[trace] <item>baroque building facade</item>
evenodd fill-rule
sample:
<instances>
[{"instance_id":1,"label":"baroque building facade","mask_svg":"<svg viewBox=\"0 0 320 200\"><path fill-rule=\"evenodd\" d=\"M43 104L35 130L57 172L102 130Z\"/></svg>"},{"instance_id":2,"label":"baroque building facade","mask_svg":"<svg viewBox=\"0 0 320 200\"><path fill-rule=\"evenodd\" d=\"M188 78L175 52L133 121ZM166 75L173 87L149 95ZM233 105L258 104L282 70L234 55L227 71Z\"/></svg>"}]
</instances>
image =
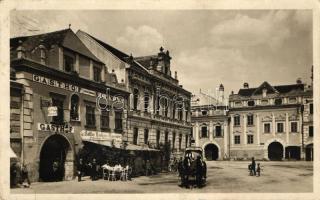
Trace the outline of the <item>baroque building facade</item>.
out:
<instances>
[{"instance_id":1,"label":"baroque building facade","mask_svg":"<svg viewBox=\"0 0 320 200\"><path fill-rule=\"evenodd\" d=\"M117 74L117 77L121 77L121 82L124 83L130 94L129 100L130 100L127 125L128 131L126 137L128 143L144 147L151 147L157 149L166 144L170 144L173 155L180 156L183 151L188 145L190 140L191 120L190 111L191 93L185 90L179 83L176 71L173 78L170 62L171 58L169 51L166 51L161 47L158 53L154 55L139 57L135 57L126 54L118 50L106 43L96 38L85 32L78 30L77 35L93 54L106 63L107 69L112 71Z\"/></svg>"},{"instance_id":2,"label":"baroque building facade","mask_svg":"<svg viewBox=\"0 0 320 200\"><path fill-rule=\"evenodd\" d=\"M123 84L115 82L115 74L107 73L105 64L91 53L71 29L66 29L59 31L37 35L12 38L10 42L11 69L10 94L11 99L10 132L10 143L12 148L19 157L21 163L26 165L31 181L69 180L74 177L76 165L76 157L83 144L83 140L89 139L106 143L120 147L126 131L126 114L124 110L128 104L129 93ZM109 110L100 109L97 105L97 97L102 97L108 90L108 101L99 101L99 106L113 108ZM56 173L52 171L53 162L60 164ZM118 100L118 96L123 97Z\"/></svg>"}]
</instances>

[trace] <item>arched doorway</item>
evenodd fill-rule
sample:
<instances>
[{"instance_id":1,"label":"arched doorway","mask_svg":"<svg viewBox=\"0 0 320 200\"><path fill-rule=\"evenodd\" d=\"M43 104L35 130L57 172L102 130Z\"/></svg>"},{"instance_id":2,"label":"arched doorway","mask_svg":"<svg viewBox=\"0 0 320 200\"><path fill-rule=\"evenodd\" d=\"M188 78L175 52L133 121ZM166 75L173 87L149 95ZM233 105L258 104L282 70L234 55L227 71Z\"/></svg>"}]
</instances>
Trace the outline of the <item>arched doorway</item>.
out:
<instances>
[{"instance_id":1,"label":"arched doorway","mask_svg":"<svg viewBox=\"0 0 320 200\"><path fill-rule=\"evenodd\" d=\"M310 144L306 146L306 161L313 161L313 144Z\"/></svg>"},{"instance_id":2,"label":"arched doorway","mask_svg":"<svg viewBox=\"0 0 320 200\"><path fill-rule=\"evenodd\" d=\"M217 160L219 157L219 151L218 147L214 144L208 144L207 146L206 144L204 151L205 149L205 158L208 160Z\"/></svg>"},{"instance_id":3,"label":"arched doorway","mask_svg":"<svg viewBox=\"0 0 320 200\"><path fill-rule=\"evenodd\" d=\"M277 142L273 142L269 144L268 149L268 156L269 160L282 160L283 156L283 147L281 143Z\"/></svg>"},{"instance_id":4,"label":"arched doorway","mask_svg":"<svg viewBox=\"0 0 320 200\"><path fill-rule=\"evenodd\" d=\"M47 138L43 145L40 154L40 158L39 175L40 181L61 181L65 179L67 173L73 173L67 166L72 166L73 160L72 152L71 147L68 141L65 137L58 134L56 134Z\"/></svg>"}]
</instances>

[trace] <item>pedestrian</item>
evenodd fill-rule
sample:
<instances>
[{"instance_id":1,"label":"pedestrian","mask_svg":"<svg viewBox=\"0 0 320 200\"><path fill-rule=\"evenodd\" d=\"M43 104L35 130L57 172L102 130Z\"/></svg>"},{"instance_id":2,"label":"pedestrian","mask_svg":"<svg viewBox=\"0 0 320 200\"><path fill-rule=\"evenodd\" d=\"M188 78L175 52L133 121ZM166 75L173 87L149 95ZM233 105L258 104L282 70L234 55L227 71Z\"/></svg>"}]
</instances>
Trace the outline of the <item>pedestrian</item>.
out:
<instances>
[{"instance_id":1,"label":"pedestrian","mask_svg":"<svg viewBox=\"0 0 320 200\"><path fill-rule=\"evenodd\" d=\"M10 187L12 188L16 186L17 182L17 174L18 168L16 163L13 163L10 167Z\"/></svg>"},{"instance_id":2,"label":"pedestrian","mask_svg":"<svg viewBox=\"0 0 320 200\"><path fill-rule=\"evenodd\" d=\"M251 168L251 172L253 173L251 173L254 177L256 174L256 165L254 157L252 157Z\"/></svg>"},{"instance_id":3,"label":"pedestrian","mask_svg":"<svg viewBox=\"0 0 320 200\"><path fill-rule=\"evenodd\" d=\"M206 177L207 173L207 166L205 161L203 160L202 159L202 164L203 170L202 168L203 172L203 177L206 178L207 176Z\"/></svg>"},{"instance_id":4,"label":"pedestrian","mask_svg":"<svg viewBox=\"0 0 320 200\"><path fill-rule=\"evenodd\" d=\"M146 168L145 166L146 170L146 176L149 176L151 173L151 165L149 160L150 159L146 160Z\"/></svg>"},{"instance_id":5,"label":"pedestrian","mask_svg":"<svg viewBox=\"0 0 320 200\"><path fill-rule=\"evenodd\" d=\"M22 176L21 183L24 187L30 187L31 183L28 175L28 170L25 164L23 164L21 178ZM24 183L26 179L27 183Z\"/></svg>"},{"instance_id":6,"label":"pedestrian","mask_svg":"<svg viewBox=\"0 0 320 200\"><path fill-rule=\"evenodd\" d=\"M183 175L184 185L187 189L189 186L189 176L191 164L191 161L189 155L188 153L184 159L183 164Z\"/></svg>"},{"instance_id":7,"label":"pedestrian","mask_svg":"<svg viewBox=\"0 0 320 200\"><path fill-rule=\"evenodd\" d=\"M97 169L97 165L96 160L94 157L91 164L91 179L92 181L96 180Z\"/></svg>"},{"instance_id":8,"label":"pedestrian","mask_svg":"<svg viewBox=\"0 0 320 200\"><path fill-rule=\"evenodd\" d=\"M53 176L52 176L54 180L54 181L58 181L59 177L59 166L60 168L59 164L60 165L58 160L56 160L58 159L54 160L52 164Z\"/></svg>"},{"instance_id":9,"label":"pedestrian","mask_svg":"<svg viewBox=\"0 0 320 200\"><path fill-rule=\"evenodd\" d=\"M261 166L260 168L260 163L257 163L256 176L259 177L260 176Z\"/></svg>"},{"instance_id":10,"label":"pedestrian","mask_svg":"<svg viewBox=\"0 0 320 200\"><path fill-rule=\"evenodd\" d=\"M83 165L83 161L81 157L79 160L77 170L78 168L78 182L82 181L81 180L82 175L84 166Z\"/></svg>"},{"instance_id":11,"label":"pedestrian","mask_svg":"<svg viewBox=\"0 0 320 200\"><path fill-rule=\"evenodd\" d=\"M202 165L201 156L197 156L196 161L196 183L198 188L202 187L201 186L202 178Z\"/></svg>"}]
</instances>

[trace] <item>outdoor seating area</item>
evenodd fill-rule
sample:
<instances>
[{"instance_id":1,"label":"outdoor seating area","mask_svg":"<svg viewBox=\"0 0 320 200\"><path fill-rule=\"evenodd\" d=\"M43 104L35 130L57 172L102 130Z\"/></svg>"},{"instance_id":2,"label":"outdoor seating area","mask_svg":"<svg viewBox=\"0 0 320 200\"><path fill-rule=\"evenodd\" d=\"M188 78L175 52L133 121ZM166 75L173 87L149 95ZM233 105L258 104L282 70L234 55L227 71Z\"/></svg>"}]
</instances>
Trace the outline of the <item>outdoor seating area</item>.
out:
<instances>
[{"instance_id":1,"label":"outdoor seating area","mask_svg":"<svg viewBox=\"0 0 320 200\"><path fill-rule=\"evenodd\" d=\"M126 181L131 179L132 169L129 165L125 165L127 166L123 167L119 164L114 166L113 167L107 164L106 164L102 166L103 178L104 180L113 181L118 181L118 180L122 181Z\"/></svg>"}]
</instances>

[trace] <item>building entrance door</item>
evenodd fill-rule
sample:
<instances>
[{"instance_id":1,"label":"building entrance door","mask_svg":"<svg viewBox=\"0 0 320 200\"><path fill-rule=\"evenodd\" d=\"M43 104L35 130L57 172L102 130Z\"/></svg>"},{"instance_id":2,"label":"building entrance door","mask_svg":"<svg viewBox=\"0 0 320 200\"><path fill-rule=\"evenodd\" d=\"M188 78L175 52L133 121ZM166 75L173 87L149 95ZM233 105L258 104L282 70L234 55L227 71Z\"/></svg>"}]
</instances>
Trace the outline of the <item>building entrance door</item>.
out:
<instances>
[{"instance_id":1,"label":"building entrance door","mask_svg":"<svg viewBox=\"0 0 320 200\"><path fill-rule=\"evenodd\" d=\"M218 147L214 144L209 144L205 146L205 156L207 160L217 160L219 156L219 151Z\"/></svg>"},{"instance_id":2,"label":"building entrance door","mask_svg":"<svg viewBox=\"0 0 320 200\"><path fill-rule=\"evenodd\" d=\"M299 149L302 149L298 146L288 146L287 148L286 146L286 151L285 151L286 153L285 158L291 160L300 160L301 150Z\"/></svg>"},{"instance_id":3,"label":"building entrance door","mask_svg":"<svg viewBox=\"0 0 320 200\"><path fill-rule=\"evenodd\" d=\"M310 144L306 146L306 161L313 161L313 144Z\"/></svg>"},{"instance_id":4,"label":"building entrance door","mask_svg":"<svg viewBox=\"0 0 320 200\"><path fill-rule=\"evenodd\" d=\"M60 181L64 180L65 174L65 170L66 172L65 165L69 162L66 162L67 153L68 154L72 154L71 151L70 145L66 138L58 134L57 134L50 136L44 143L41 150L40 156L40 160L39 175L40 181Z\"/></svg>"},{"instance_id":5,"label":"building entrance door","mask_svg":"<svg viewBox=\"0 0 320 200\"><path fill-rule=\"evenodd\" d=\"M283 156L283 147L281 143L277 142L271 142L273 143L269 144L268 149L268 158L271 160L282 160Z\"/></svg>"}]
</instances>

